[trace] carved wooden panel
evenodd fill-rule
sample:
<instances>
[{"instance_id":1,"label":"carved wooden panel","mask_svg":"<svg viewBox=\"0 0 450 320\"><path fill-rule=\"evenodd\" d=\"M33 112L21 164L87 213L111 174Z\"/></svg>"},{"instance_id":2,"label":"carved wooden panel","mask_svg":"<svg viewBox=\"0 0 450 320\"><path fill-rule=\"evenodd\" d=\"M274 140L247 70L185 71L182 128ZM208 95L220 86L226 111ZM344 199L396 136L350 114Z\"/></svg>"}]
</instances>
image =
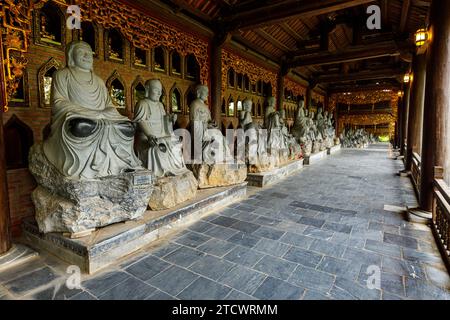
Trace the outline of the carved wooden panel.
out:
<instances>
[{"instance_id":1,"label":"carved wooden panel","mask_svg":"<svg viewBox=\"0 0 450 320\"><path fill-rule=\"evenodd\" d=\"M277 86L277 73L262 67L256 64L233 53L226 50L222 50L222 95L223 97L227 87L227 80L228 70L232 67L236 74L240 73L249 77L251 83L255 83L259 80L265 81L270 83L272 87L272 96L276 98L277 94L276 90Z\"/></svg>"}]
</instances>

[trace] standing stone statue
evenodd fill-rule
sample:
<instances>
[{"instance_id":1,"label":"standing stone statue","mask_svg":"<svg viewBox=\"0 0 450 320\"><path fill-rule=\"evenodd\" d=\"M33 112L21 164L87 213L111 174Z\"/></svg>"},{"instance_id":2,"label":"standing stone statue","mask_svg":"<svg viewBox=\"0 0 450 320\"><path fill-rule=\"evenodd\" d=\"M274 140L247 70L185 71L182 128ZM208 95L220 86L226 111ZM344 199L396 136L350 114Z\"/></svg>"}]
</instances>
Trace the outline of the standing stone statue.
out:
<instances>
[{"instance_id":1,"label":"standing stone statue","mask_svg":"<svg viewBox=\"0 0 450 320\"><path fill-rule=\"evenodd\" d=\"M121 115L113 105L104 82L93 71L93 54L89 45L81 41L75 41L68 44L67 57L67 67L56 72L53 77L51 97L52 115L50 137L41 144L33 146L30 152L30 170L40 185L33 192L32 197L36 210L36 219L41 232L63 232L76 233L117 222L141 217L146 208L152 189L152 177L151 172L141 167L141 163L134 153L134 127L129 119Z\"/></svg>"},{"instance_id":2,"label":"standing stone statue","mask_svg":"<svg viewBox=\"0 0 450 320\"><path fill-rule=\"evenodd\" d=\"M288 128L286 122L286 111L281 109L280 114L280 120L282 127L282 131L283 139L287 145L288 146L289 154L289 159L294 160L301 159L302 157L302 150L300 145L293 136L289 133Z\"/></svg>"},{"instance_id":3,"label":"standing stone statue","mask_svg":"<svg viewBox=\"0 0 450 320\"><path fill-rule=\"evenodd\" d=\"M287 144L283 137L282 130L282 126L280 118L280 114L275 109L275 98L270 96L267 100L268 104L265 111L264 124L265 129L267 129L267 145L269 154L275 158L277 165L281 165L288 161L289 152Z\"/></svg>"},{"instance_id":4,"label":"standing stone statue","mask_svg":"<svg viewBox=\"0 0 450 320\"><path fill-rule=\"evenodd\" d=\"M208 87L204 85L199 85L196 89L197 98L190 104L190 117L191 139L193 143L194 157L193 164L189 166L193 172L199 183L199 188L206 188L231 185L243 182L247 176L247 171L245 163L235 163L234 158L230 151L225 138L212 120L210 112L206 102L208 98Z\"/></svg>"},{"instance_id":5,"label":"standing stone statue","mask_svg":"<svg viewBox=\"0 0 450 320\"><path fill-rule=\"evenodd\" d=\"M310 124L309 117L306 116L306 111L304 107L304 101L300 100L300 102L296 114L293 127L291 132L302 148L302 152L304 156L310 156L312 149L312 142L311 137L309 133L310 129Z\"/></svg>"},{"instance_id":6,"label":"standing stone statue","mask_svg":"<svg viewBox=\"0 0 450 320\"><path fill-rule=\"evenodd\" d=\"M155 187L149 202L150 209L159 210L167 209L192 198L196 195L198 184L191 171L187 169L184 161L181 141L176 137L173 131L173 124L176 120L176 115L167 115L163 105L160 101L162 90L162 83L157 79L146 81L145 88L145 97L136 104L134 121L137 125L138 130L136 148L138 156L145 166L154 173L157 179Z\"/></svg>"},{"instance_id":7,"label":"standing stone statue","mask_svg":"<svg viewBox=\"0 0 450 320\"><path fill-rule=\"evenodd\" d=\"M243 102L243 111L240 112L240 125L243 129L245 133L245 157L247 168L249 173L255 173L268 171L274 169L274 161L267 152L267 136L261 126L253 121L251 111L252 113L252 101L246 98Z\"/></svg>"}]
</instances>

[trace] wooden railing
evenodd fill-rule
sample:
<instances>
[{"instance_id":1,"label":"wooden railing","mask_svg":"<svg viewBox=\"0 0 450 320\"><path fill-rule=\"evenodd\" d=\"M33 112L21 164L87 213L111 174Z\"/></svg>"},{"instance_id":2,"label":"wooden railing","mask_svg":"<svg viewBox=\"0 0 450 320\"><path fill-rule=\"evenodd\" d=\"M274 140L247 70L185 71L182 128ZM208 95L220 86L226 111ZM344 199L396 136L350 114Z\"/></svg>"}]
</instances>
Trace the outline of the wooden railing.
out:
<instances>
[{"instance_id":1,"label":"wooden railing","mask_svg":"<svg viewBox=\"0 0 450 320\"><path fill-rule=\"evenodd\" d=\"M439 178L434 180L433 197L434 197L433 206L432 229L437 243L443 257L448 270L450 271L450 201L450 188L443 179Z\"/></svg>"},{"instance_id":2,"label":"wooden railing","mask_svg":"<svg viewBox=\"0 0 450 320\"><path fill-rule=\"evenodd\" d=\"M419 196L419 192L421 176L421 159L420 155L414 152L412 156L411 172L411 176L412 180L417 196Z\"/></svg>"}]
</instances>

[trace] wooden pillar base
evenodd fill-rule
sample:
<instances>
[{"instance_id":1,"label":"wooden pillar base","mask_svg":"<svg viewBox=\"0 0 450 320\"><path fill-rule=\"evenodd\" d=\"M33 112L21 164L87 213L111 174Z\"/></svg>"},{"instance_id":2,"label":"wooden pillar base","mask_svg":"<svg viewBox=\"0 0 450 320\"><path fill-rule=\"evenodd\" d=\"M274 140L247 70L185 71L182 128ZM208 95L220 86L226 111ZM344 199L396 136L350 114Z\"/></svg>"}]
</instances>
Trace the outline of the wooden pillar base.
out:
<instances>
[{"instance_id":1,"label":"wooden pillar base","mask_svg":"<svg viewBox=\"0 0 450 320\"><path fill-rule=\"evenodd\" d=\"M417 207L411 208L407 208L407 215L408 221L421 224L428 225L431 223L432 219L432 213L428 211L422 210L423 209Z\"/></svg>"}]
</instances>

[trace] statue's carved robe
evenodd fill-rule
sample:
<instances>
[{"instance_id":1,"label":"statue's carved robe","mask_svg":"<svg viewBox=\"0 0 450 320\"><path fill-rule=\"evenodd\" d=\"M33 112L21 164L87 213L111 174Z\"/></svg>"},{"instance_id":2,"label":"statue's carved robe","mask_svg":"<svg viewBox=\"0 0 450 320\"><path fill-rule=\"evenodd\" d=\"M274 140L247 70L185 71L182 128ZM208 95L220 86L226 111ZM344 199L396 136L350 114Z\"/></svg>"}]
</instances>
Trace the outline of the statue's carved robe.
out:
<instances>
[{"instance_id":1,"label":"statue's carved robe","mask_svg":"<svg viewBox=\"0 0 450 320\"><path fill-rule=\"evenodd\" d=\"M208 164L221 163L232 159L230 149L229 149L225 138L217 128L211 128L211 115L209 110L205 103L200 99L195 99L190 106L190 116L191 138L194 144L194 158L199 161L198 157L201 153L203 162ZM200 145L202 150L197 150Z\"/></svg>"},{"instance_id":2,"label":"statue's carved robe","mask_svg":"<svg viewBox=\"0 0 450 320\"><path fill-rule=\"evenodd\" d=\"M136 148L139 159L141 159L146 167L154 173L156 177L162 177L166 175L178 175L183 173L188 170L185 165L182 152L182 144L172 132L171 128L172 124L165 112L164 107L161 102L154 102L149 99L141 99L136 106L136 111L134 120L137 124L142 121L148 123L151 133L157 139L157 145L150 146L148 138L142 130L138 131Z\"/></svg>"},{"instance_id":3,"label":"statue's carved robe","mask_svg":"<svg viewBox=\"0 0 450 320\"><path fill-rule=\"evenodd\" d=\"M129 119L121 115L113 105L104 82L91 71L91 81L83 81L76 78L70 66L56 72L53 77L51 98L52 106L52 115L51 134L43 145L44 153L50 162L65 176L77 179L91 179L119 174L125 169L139 168L141 163L134 153L133 146L134 137L128 137L119 130L119 123L129 122ZM96 127L93 133L87 137L82 138L73 136L69 130L69 121L73 119L88 119L96 122Z\"/></svg>"}]
</instances>

